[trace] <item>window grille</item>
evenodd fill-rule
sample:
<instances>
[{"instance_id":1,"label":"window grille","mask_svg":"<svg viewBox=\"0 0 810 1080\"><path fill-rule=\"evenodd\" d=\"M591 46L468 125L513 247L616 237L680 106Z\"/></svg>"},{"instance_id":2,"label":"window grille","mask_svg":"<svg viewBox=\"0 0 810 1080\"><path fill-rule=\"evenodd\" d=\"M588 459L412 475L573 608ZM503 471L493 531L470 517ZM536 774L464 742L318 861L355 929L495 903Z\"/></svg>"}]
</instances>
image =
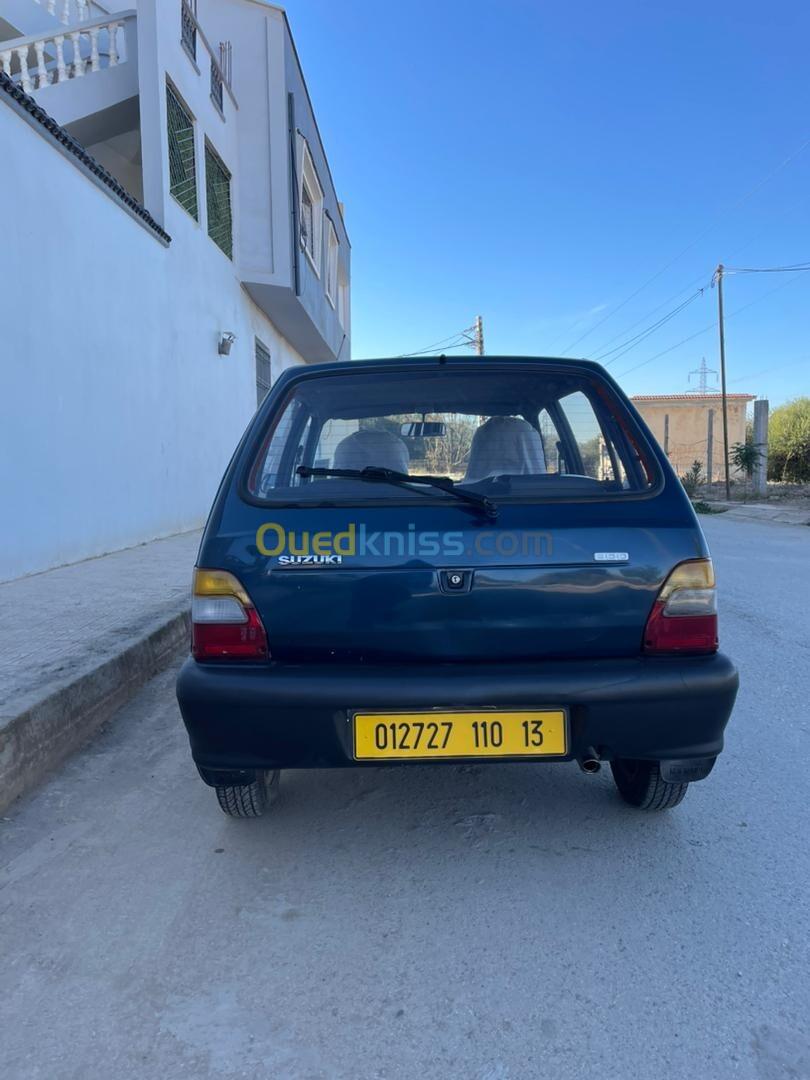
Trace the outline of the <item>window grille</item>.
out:
<instances>
[{"instance_id":1,"label":"window grille","mask_svg":"<svg viewBox=\"0 0 810 1080\"><path fill-rule=\"evenodd\" d=\"M211 58L210 67L210 89L211 97L220 112L223 112L223 80L221 71L213 58Z\"/></svg>"},{"instance_id":2,"label":"window grille","mask_svg":"<svg viewBox=\"0 0 810 1080\"><path fill-rule=\"evenodd\" d=\"M205 152L206 186L206 199L208 226L208 233L211 238L229 258L233 257L232 211L231 202L231 175L216 153L206 143Z\"/></svg>"},{"instance_id":3,"label":"window grille","mask_svg":"<svg viewBox=\"0 0 810 1080\"><path fill-rule=\"evenodd\" d=\"M270 388L272 383L271 360L269 352L257 338L255 345L256 385L257 407L261 404Z\"/></svg>"},{"instance_id":4,"label":"window grille","mask_svg":"<svg viewBox=\"0 0 810 1080\"><path fill-rule=\"evenodd\" d=\"M181 42L191 56L196 62L196 36L197 32L196 9L196 0L181 0Z\"/></svg>"},{"instance_id":5,"label":"window grille","mask_svg":"<svg viewBox=\"0 0 810 1080\"><path fill-rule=\"evenodd\" d=\"M171 87L167 85L167 118L170 182L170 192L196 221L198 218L198 210L194 137L194 121Z\"/></svg>"}]
</instances>

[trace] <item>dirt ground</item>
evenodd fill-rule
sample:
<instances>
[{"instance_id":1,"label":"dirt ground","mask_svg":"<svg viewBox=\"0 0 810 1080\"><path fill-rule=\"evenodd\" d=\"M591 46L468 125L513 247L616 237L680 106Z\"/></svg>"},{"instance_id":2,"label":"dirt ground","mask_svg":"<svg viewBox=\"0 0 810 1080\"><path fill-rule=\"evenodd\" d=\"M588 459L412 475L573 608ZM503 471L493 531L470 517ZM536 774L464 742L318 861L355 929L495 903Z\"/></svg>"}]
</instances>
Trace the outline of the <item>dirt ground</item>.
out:
<instances>
[{"instance_id":1,"label":"dirt ground","mask_svg":"<svg viewBox=\"0 0 810 1080\"><path fill-rule=\"evenodd\" d=\"M754 491L752 483L732 480L730 496L732 502L777 503L781 506L795 508L801 510L810 510L810 484L792 483L769 481L767 485L767 494L762 495ZM701 485L696 496L706 500L726 500L725 487L722 482Z\"/></svg>"}]
</instances>

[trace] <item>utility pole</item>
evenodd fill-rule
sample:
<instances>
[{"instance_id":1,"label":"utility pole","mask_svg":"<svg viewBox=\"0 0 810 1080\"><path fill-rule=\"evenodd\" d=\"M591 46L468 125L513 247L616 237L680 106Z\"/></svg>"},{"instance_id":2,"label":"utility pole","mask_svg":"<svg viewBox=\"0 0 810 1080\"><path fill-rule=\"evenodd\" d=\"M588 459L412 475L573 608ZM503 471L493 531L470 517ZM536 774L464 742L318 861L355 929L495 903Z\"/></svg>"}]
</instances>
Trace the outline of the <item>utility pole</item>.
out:
<instances>
[{"instance_id":1,"label":"utility pole","mask_svg":"<svg viewBox=\"0 0 810 1080\"><path fill-rule=\"evenodd\" d=\"M753 433L753 442L760 454L754 469L754 482L755 490L759 495L767 494L768 418L769 404L768 400L761 399L754 402Z\"/></svg>"},{"instance_id":2,"label":"utility pole","mask_svg":"<svg viewBox=\"0 0 810 1080\"><path fill-rule=\"evenodd\" d=\"M730 501L729 455L726 377L723 294L723 285L724 265L720 262L715 272L715 279L718 290L718 317L721 377L722 413L724 456L724 469L726 500Z\"/></svg>"},{"instance_id":3,"label":"utility pole","mask_svg":"<svg viewBox=\"0 0 810 1080\"><path fill-rule=\"evenodd\" d=\"M474 324L474 335L473 346L478 356L484 356L484 350L483 321L482 316L477 315Z\"/></svg>"},{"instance_id":4,"label":"utility pole","mask_svg":"<svg viewBox=\"0 0 810 1080\"><path fill-rule=\"evenodd\" d=\"M706 467L708 483L711 485L713 481L713 452L714 430L714 410L710 408L708 412L707 435L707 462Z\"/></svg>"}]
</instances>

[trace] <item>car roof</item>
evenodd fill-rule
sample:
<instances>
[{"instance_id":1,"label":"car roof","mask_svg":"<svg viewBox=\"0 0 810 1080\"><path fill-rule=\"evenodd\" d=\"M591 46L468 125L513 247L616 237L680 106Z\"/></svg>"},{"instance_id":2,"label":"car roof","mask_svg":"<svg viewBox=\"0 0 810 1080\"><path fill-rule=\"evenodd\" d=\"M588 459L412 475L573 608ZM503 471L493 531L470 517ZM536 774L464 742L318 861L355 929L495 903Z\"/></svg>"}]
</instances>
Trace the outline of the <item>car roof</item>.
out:
<instances>
[{"instance_id":1,"label":"car roof","mask_svg":"<svg viewBox=\"0 0 810 1080\"><path fill-rule=\"evenodd\" d=\"M448 356L440 353L432 356L414 357L403 356L300 365L285 369L278 378L284 381L310 374L345 373L372 370L435 369L437 365L451 367L472 367L497 366L506 362L517 365L565 367L573 372L586 372L607 376L605 369L598 363L584 359L563 357L514 355L458 356Z\"/></svg>"}]
</instances>

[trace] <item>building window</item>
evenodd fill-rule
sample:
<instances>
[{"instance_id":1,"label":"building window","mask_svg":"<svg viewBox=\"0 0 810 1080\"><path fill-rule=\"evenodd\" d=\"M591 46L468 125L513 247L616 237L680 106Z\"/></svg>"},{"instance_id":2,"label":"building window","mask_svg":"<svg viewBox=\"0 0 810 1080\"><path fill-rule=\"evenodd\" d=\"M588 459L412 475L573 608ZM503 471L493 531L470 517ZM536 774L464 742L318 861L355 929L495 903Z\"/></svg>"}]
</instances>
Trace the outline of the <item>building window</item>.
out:
<instances>
[{"instance_id":1,"label":"building window","mask_svg":"<svg viewBox=\"0 0 810 1080\"><path fill-rule=\"evenodd\" d=\"M195 136L193 119L171 86L167 84L167 119L170 181L170 192L174 197L194 219L198 220L198 209L195 152L194 142Z\"/></svg>"},{"instance_id":2,"label":"building window","mask_svg":"<svg viewBox=\"0 0 810 1080\"><path fill-rule=\"evenodd\" d=\"M232 212L231 199L231 174L215 152L206 141L205 150L206 198L208 235L229 258L233 258Z\"/></svg>"},{"instance_id":3,"label":"building window","mask_svg":"<svg viewBox=\"0 0 810 1080\"><path fill-rule=\"evenodd\" d=\"M301 138L301 175L299 196L300 214L300 243L310 260L316 273L320 276L321 270L322 223L323 213L323 194L306 141Z\"/></svg>"},{"instance_id":4,"label":"building window","mask_svg":"<svg viewBox=\"0 0 810 1080\"><path fill-rule=\"evenodd\" d=\"M301 239L302 247L309 252L312 257L313 254L314 224L314 209L310 194L305 184L302 189L301 206Z\"/></svg>"},{"instance_id":5,"label":"building window","mask_svg":"<svg viewBox=\"0 0 810 1080\"><path fill-rule=\"evenodd\" d=\"M332 306L336 307L337 297L338 258L339 248L337 235L332 221L327 218L327 251L325 288L326 294Z\"/></svg>"},{"instance_id":6,"label":"building window","mask_svg":"<svg viewBox=\"0 0 810 1080\"><path fill-rule=\"evenodd\" d=\"M196 36L197 30L196 7L196 0L181 0L181 43L191 57L196 63Z\"/></svg>"},{"instance_id":7,"label":"building window","mask_svg":"<svg viewBox=\"0 0 810 1080\"><path fill-rule=\"evenodd\" d=\"M256 384L257 407L261 404L270 388L272 383L271 360L269 350L256 338L255 346Z\"/></svg>"},{"instance_id":8,"label":"building window","mask_svg":"<svg viewBox=\"0 0 810 1080\"><path fill-rule=\"evenodd\" d=\"M223 77L220 69L212 56L210 63L210 88L211 98L220 113L223 113L224 106L223 97Z\"/></svg>"},{"instance_id":9,"label":"building window","mask_svg":"<svg viewBox=\"0 0 810 1080\"><path fill-rule=\"evenodd\" d=\"M349 286L347 277L343 269L338 267L338 299L337 310L340 323L343 329L348 333L350 316L349 303Z\"/></svg>"}]
</instances>

